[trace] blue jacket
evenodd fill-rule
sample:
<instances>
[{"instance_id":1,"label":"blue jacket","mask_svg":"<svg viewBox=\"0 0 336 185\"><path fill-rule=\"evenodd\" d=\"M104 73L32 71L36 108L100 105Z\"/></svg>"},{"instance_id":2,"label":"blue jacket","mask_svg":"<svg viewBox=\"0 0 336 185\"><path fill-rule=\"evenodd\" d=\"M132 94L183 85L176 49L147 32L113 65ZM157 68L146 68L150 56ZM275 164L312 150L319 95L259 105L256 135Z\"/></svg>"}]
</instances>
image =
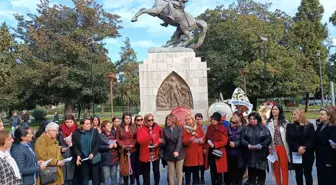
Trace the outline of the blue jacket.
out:
<instances>
[{"instance_id":1,"label":"blue jacket","mask_svg":"<svg viewBox=\"0 0 336 185\"><path fill-rule=\"evenodd\" d=\"M13 144L12 148L11 149L11 154L18 166L22 177L22 185L32 185L36 183L35 180L37 176L36 176L40 170L40 166L37 164L37 160L35 154L32 153L27 146L21 143L17 144Z\"/></svg>"}]
</instances>

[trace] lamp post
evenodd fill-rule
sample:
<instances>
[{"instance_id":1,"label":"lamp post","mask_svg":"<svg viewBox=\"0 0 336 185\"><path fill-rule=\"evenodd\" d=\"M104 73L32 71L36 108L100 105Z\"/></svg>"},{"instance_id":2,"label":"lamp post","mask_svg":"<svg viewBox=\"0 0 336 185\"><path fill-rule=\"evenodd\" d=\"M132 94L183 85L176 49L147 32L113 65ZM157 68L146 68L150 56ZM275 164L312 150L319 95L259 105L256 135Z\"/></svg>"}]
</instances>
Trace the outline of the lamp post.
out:
<instances>
[{"instance_id":1,"label":"lamp post","mask_svg":"<svg viewBox=\"0 0 336 185\"><path fill-rule=\"evenodd\" d=\"M249 68L245 67L245 68L240 69L240 72L243 77L244 84L244 88L245 94L247 94L246 81L246 76L249 71Z\"/></svg>"},{"instance_id":2,"label":"lamp post","mask_svg":"<svg viewBox=\"0 0 336 185\"><path fill-rule=\"evenodd\" d=\"M328 42L328 58L330 66L332 67L334 66L334 62L329 60L330 56L330 51L332 47L336 47L336 39L329 39ZM332 81L330 81L330 88L331 100L332 106L335 106L335 99L334 86L334 82Z\"/></svg>"},{"instance_id":3,"label":"lamp post","mask_svg":"<svg viewBox=\"0 0 336 185\"><path fill-rule=\"evenodd\" d=\"M265 102L267 98L266 90L267 92L266 85L266 72L267 68L266 65L266 57L267 59L266 55L267 53L266 48L267 50L266 45L266 44L268 40L268 37L265 35L261 35L260 38L264 44L264 54L263 58L265 59L263 59L264 65L263 74L264 86L264 90Z\"/></svg>"},{"instance_id":4,"label":"lamp post","mask_svg":"<svg viewBox=\"0 0 336 185\"><path fill-rule=\"evenodd\" d=\"M316 54L317 58L318 56L319 64L320 80L321 97L321 107L323 107L324 101L323 103L324 97L323 97L324 95L323 91L322 76L322 71L321 58L321 54L319 49Z\"/></svg>"},{"instance_id":5,"label":"lamp post","mask_svg":"<svg viewBox=\"0 0 336 185\"><path fill-rule=\"evenodd\" d=\"M113 82L116 77L116 73L110 72L112 73L107 74L107 78L109 79L110 83L110 97L111 101L110 99L111 107L111 116L113 119L114 113L114 104L113 100L114 102L113 89Z\"/></svg>"},{"instance_id":6,"label":"lamp post","mask_svg":"<svg viewBox=\"0 0 336 185\"><path fill-rule=\"evenodd\" d=\"M94 99L93 84L93 65L92 58L93 60L92 53L94 49L93 46L95 42L93 37L89 37L86 41L87 46L89 47L90 53L89 57L91 62L91 85L92 101L92 107L93 115L95 115L95 106Z\"/></svg>"}]
</instances>

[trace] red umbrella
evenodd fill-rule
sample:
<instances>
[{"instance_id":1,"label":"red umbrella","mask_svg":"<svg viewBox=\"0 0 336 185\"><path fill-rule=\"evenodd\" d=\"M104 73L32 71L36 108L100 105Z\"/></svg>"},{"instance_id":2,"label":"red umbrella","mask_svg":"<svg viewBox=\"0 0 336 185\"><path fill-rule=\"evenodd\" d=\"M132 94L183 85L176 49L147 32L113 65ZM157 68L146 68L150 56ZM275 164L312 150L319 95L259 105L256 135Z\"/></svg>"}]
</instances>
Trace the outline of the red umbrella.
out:
<instances>
[{"instance_id":1,"label":"red umbrella","mask_svg":"<svg viewBox=\"0 0 336 185\"><path fill-rule=\"evenodd\" d=\"M177 117L178 121L178 125L184 125L186 115L191 114L192 114L192 110L185 107L179 106L175 108L171 111L171 114L175 115Z\"/></svg>"}]
</instances>

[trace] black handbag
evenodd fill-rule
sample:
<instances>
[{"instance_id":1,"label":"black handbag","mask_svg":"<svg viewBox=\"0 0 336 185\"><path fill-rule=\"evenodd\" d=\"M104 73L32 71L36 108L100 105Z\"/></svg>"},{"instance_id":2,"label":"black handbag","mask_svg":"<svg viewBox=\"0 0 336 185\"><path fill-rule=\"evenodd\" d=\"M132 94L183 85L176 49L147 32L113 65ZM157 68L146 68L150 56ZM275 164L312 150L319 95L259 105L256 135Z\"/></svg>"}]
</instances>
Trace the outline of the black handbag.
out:
<instances>
[{"instance_id":1,"label":"black handbag","mask_svg":"<svg viewBox=\"0 0 336 185\"><path fill-rule=\"evenodd\" d=\"M42 185L49 184L57 181L57 167L46 167L45 169L41 170L39 176L40 174L40 180Z\"/></svg>"},{"instance_id":2,"label":"black handbag","mask_svg":"<svg viewBox=\"0 0 336 185\"><path fill-rule=\"evenodd\" d=\"M219 150L215 149L212 151L212 153L213 155L219 158L221 158L223 154L223 152Z\"/></svg>"}]
</instances>

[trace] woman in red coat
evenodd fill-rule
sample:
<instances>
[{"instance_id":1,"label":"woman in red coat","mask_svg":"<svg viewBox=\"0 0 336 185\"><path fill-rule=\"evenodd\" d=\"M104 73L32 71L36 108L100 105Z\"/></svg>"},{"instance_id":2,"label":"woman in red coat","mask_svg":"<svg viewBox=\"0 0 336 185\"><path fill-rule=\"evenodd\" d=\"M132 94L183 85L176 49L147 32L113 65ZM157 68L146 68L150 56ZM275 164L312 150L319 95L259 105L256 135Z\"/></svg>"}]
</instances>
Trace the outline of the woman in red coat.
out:
<instances>
[{"instance_id":1,"label":"woman in red coat","mask_svg":"<svg viewBox=\"0 0 336 185\"><path fill-rule=\"evenodd\" d=\"M154 178L155 185L159 185L160 179L160 170L159 172L160 164L159 152L161 141L162 143L162 130L160 126L154 122L154 118L152 114L147 114L144 118L144 126L140 127L137 134L137 140L140 145L140 166L143 173L143 175L144 185L150 185L150 163L152 163Z\"/></svg>"},{"instance_id":2,"label":"woman in red coat","mask_svg":"<svg viewBox=\"0 0 336 185\"><path fill-rule=\"evenodd\" d=\"M185 118L185 124L183 132L183 145L185 150L186 156L186 158L184 162L184 169L185 173L186 185L190 185L191 178L191 174L193 174L193 185L198 184L198 171L200 167L204 165L203 148L204 138L204 134L202 129L200 125L198 125L190 114L188 114Z\"/></svg>"},{"instance_id":3,"label":"woman in red coat","mask_svg":"<svg viewBox=\"0 0 336 185\"><path fill-rule=\"evenodd\" d=\"M224 126L221 125L221 114L217 112L215 112L211 117L211 125L209 125L205 138L206 144L205 142L204 148L205 146L205 169L209 169L209 164L210 166L210 170L212 185L221 185L222 181L222 173L228 171L227 163L226 146L228 141L228 137L227 130ZM214 150L218 150L222 152L222 153L221 157L215 156L213 153Z\"/></svg>"}]
</instances>

